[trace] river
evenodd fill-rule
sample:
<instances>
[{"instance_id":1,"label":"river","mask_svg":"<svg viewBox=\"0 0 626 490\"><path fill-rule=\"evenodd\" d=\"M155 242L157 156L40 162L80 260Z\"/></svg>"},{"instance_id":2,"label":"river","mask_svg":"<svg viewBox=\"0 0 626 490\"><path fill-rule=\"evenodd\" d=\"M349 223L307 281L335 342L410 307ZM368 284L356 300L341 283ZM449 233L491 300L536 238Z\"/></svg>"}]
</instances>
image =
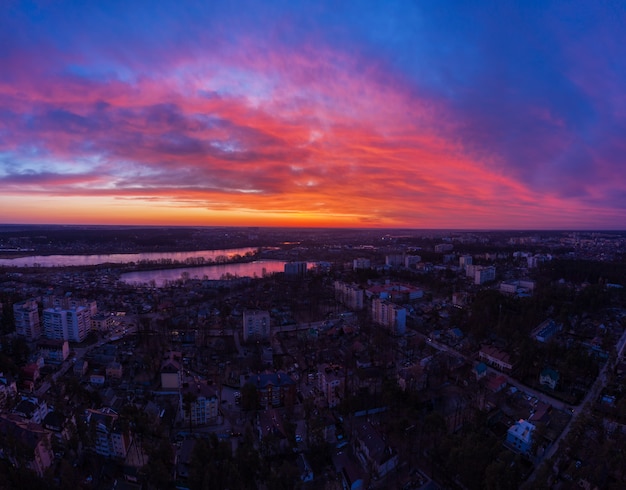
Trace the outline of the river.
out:
<instances>
[{"instance_id":1,"label":"river","mask_svg":"<svg viewBox=\"0 0 626 490\"><path fill-rule=\"evenodd\" d=\"M120 264L132 262L170 260L174 262L180 262L183 266L187 260L202 259L214 261L218 257L223 256L230 258L236 255L243 256L248 253L256 253L259 248L239 248L235 249L210 250L177 252L134 253L124 254L80 255L65 255L29 256L16 258L0 259L0 266L23 267L55 267L88 266L110 263Z\"/></svg>"},{"instance_id":2,"label":"river","mask_svg":"<svg viewBox=\"0 0 626 490\"><path fill-rule=\"evenodd\" d=\"M128 284L149 284L153 283L156 287L161 287L168 282L179 280L185 276L190 279L200 279L217 280L228 277L262 277L265 275L284 271L285 261L273 260L266 260L241 263L220 264L205 266L189 267L170 269L140 271L124 273L120 276L120 280Z\"/></svg>"}]
</instances>

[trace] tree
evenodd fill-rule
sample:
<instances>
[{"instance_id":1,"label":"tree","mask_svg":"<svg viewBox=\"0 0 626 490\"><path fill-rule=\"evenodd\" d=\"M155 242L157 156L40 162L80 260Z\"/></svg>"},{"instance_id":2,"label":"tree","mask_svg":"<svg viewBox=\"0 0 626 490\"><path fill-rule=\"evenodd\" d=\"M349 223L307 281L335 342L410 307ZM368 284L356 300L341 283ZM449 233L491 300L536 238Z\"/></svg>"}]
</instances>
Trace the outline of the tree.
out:
<instances>
[{"instance_id":1,"label":"tree","mask_svg":"<svg viewBox=\"0 0 626 490\"><path fill-rule=\"evenodd\" d=\"M242 386L241 391L241 404L243 409L249 411L256 410L260 404L258 389L251 383L247 383Z\"/></svg>"}]
</instances>

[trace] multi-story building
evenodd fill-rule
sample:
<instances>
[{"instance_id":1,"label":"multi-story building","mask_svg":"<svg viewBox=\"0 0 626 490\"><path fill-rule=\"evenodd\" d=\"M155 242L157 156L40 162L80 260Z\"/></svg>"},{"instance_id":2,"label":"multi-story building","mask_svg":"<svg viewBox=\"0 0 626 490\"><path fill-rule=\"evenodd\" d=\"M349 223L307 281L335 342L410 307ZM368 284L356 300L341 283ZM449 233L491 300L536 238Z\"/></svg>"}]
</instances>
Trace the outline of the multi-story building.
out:
<instances>
[{"instance_id":1,"label":"multi-story building","mask_svg":"<svg viewBox=\"0 0 626 490\"><path fill-rule=\"evenodd\" d=\"M99 410L91 409L87 409L85 413L85 421L91 429L87 432L92 436L91 445L91 449L97 454L107 458L125 458L127 454L132 441L131 433L125 424L119 424L119 415L113 410L109 408L103 408Z\"/></svg>"},{"instance_id":2,"label":"multi-story building","mask_svg":"<svg viewBox=\"0 0 626 490\"><path fill-rule=\"evenodd\" d=\"M92 330L99 332L108 332L113 328L114 324L114 318L112 315L99 313L100 314L92 315Z\"/></svg>"},{"instance_id":3,"label":"multi-story building","mask_svg":"<svg viewBox=\"0 0 626 490\"><path fill-rule=\"evenodd\" d=\"M284 265L284 270L285 276L296 277L305 277L307 270L307 262L289 262Z\"/></svg>"},{"instance_id":4,"label":"multi-story building","mask_svg":"<svg viewBox=\"0 0 626 490\"><path fill-rule=\"evenodd\" d=\"M44 309L45 308L75 309L79 307L84 307L88 309L91 316L95 316L97 313L97 301L81 298L77 298L72 295L72 293L68 293L62 296L51 295L42 297Z\"/></svg>"},{"instance_id":5,"label":"multi-story building","mask_svg":"<svg viewBox=\"0 0 626 490\"><path fill-rule=\"evenodd\" d=\"M388 301L377 298L372 300L372 309L371 309L373 321L388 328L394 335L404 335L406 328L406 309Z\"/></svg>"},{"instance_id":6,"label":"multi-story building","mask_svg":"<svg viewBox=\"0 0 626 490\"><path fill-rule=\"evenodd\" d=\"M192 427L202 426L216 420L218 416L219 402L216 392L204 382L197 382L183 385L180 392L180 404L179 408L180 412L183 416L185 424Z\"/></svg>"},{"instance_id":7,"label":"multi-story building","mask_svg":"<svg viewBox=\"0 0 626 490\"><path fill-rule=\"evenodd\" d=\"M495 267L491 266L479 266L475 268L474 275L474 282L477 286L485 283L491 281L495 280L496 274Z\"/></svg>"},{"instance_id":8,"label":"multi-story building","mask_svg":"<svg viewBox=\"0 0 626 490\"><path fill-rule=\"evenodd\" d=\"M243 342L262 340L267 340L270 335L270 316L268 311L254 310L248 310L243 313Z\"/></svg>"},{"instance_id":9,"label":"multi-story building","mask_svg":"<svg viewBox=\"0 0 626 490\"><path fill-rule=\"evenodd\" d=\"M389 254L385 256L385 265L389 267L399 267L404 265L404 255L402 254Z\"/></svg>"},{"instance_id":10,"label":"multi-story building","mask_svg":"<svg viewBox=\"0 0 626 490\"><path fill-rule=\"evenodd\" d=\"M296 385L292 378L284 372L276 373L262 373L258 375L249 377L246 384L252 384L257 390L259 406L266 409L275 407L292 405L295 401Z\"/></svg>"},{"instance_id":11,"label":"multi-story building","mask_svg":"<svg viewBox=\"0 0 626 490\"><path fill-rule=\"evenodd\" d=\"M353 260L353 270L364 269L370 269L371 267L371 263L370 259L366 258L357 258Z\"/></svg>"},{"instance_id":12,"label":"multi-story building","mask_svg":"<svg viewBox=\"0 0 626 490\"><path fill-rule=\"evenodd\" d=\"M43 339L37 343L39 353L43 358L46 363L51 363L56 364L61 363L67 359L70 351L68 340L61 340Z\"/></svg>"},{"instance_id":13,"label":"multi-story building","mask_svg":"<svg viewBox=\"0 0 626 490\"><path fill-rule=\"evenodd\" d=\"M535 427L533 424L523 419L521 419L508 429L506 440L507 446L516 452L527 455L531 453L533 442L533 434Z\"/></svg>"},{"instance_id":14,"label":"multi-story building","mask_svg":"<svg viewBox=\"0 0 626 490\"><path fill-rule=\"evenodd\" d=\"M339 368L328 365L323 365L318 373L317 378L318 388L327 400L329 409L338 405L342 399L345 374L344 370Z\"/></svg>"},{"instance_id":15,"label":"multi-story building","mask_svg":"<svg viewBox=\"0 0 626 490\"><path fill-rule=\"evenodd\" d=\"M471 265L473 260L471 255L463 255L459 257L459 266L464 269L465 269L466 266Z\"/></svg>"},{"instance_id":16,"label":"multi-story building","mask_svg":"<svg viewBox=\"0 0 626 490\"><path fill-rule=\"evenodd\" d=\"M335 291L335 296L338 301L353 310L361 310L364 306L364 290L354 284L350 284L340 281L335 281L334 285Z\"/></svg>"},{"instance_id":17,"label":"multi-story building","mask_svg":"<svg viewBox=\"0 0 626 490\"><path fill-rule=\"evenodd\" d=\"M404 266L408 268L414 268L417 264L421 262L421 256L417 255L406 255L405 257Z\"/></svg>"},{"instance_id":18,"label":"multi-story building","mask_svg":"<svg viewBox=\"0 0 626 490\"><path fill-rule=\"evenodd\" d=\"M16 333L30 341L37 340L41 334L41 329L38 302L34 298L26 301L20 302L13 305Z\"/></svg>"},{"instance_id":19,"label":"multi-story building","mask_svg":"<svg viewBox=\"0 0 626 490\"><path fill-rule=\"evenodd\" d=\"M91 330L91 310L83 306L79 306L75 308L65 309L58 307L45 309L43 313L44 334L48 339L65 340L73 342L83 342Z\"/></svg>"}]
</instances>

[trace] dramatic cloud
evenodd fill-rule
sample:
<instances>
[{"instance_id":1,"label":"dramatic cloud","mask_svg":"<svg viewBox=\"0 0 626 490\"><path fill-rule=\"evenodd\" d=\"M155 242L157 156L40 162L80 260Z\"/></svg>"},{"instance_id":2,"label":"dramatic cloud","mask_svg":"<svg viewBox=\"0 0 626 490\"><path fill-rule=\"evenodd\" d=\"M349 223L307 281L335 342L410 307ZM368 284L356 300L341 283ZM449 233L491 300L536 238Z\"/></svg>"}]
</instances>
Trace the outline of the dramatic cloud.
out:
<instances>
[{"instance_id":1,"label":"dramatic cloud","mask_svg":"<svg viewBox=\"0 0 626 490\"><path fill-rule=\"evenodd\" d=\"M0 222L216 224L489 228L623 228L626 216L626 181L621 170L626 147L626 36L622 6L579 3L534 5L419 2L356 4L277 2L107 2L87 7L83 2L4 2L0 13Z\"/></svg>"}]
</instances>

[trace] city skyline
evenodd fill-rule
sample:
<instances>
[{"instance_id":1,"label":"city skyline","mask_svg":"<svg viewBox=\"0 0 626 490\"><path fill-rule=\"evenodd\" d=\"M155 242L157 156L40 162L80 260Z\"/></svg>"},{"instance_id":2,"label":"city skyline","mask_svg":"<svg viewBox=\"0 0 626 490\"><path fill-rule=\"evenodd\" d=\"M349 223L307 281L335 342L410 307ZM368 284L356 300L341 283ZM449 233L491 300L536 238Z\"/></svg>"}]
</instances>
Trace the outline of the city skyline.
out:
<instances>
[{"instance_id":1,"label":"city skyline","mask_svg":"<svg viewBox=\"0 0 626 490\"><path fill-rule=\"evenodd\" d=\"M626 222L626 179L622 171L626 129L626 37L624 5L548 2L541 4L445 2L340 3L266 2L103 2L89 6L70 1L4 2L0 7L0 201L0 223L216 226L261 226L462 229L623 229Z\"/></svg>"}]
</instances>

